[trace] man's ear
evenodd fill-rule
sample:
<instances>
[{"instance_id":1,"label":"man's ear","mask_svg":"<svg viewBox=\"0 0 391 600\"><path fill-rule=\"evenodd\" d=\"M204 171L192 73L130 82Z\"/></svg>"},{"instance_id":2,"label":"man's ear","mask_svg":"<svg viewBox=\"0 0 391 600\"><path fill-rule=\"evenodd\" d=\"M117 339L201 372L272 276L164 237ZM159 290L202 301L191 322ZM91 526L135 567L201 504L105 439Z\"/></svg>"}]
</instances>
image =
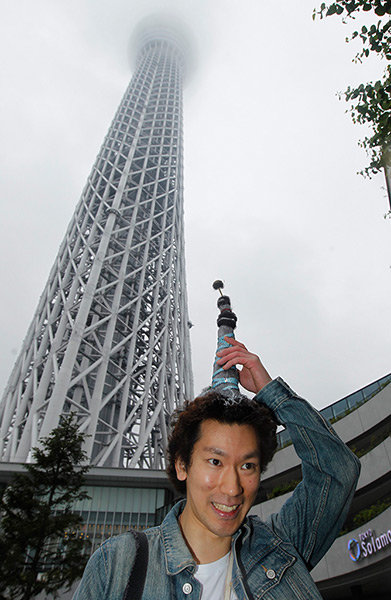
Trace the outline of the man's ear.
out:
<instances>
[{"instance_id":1,"label":"man's ear","mask_svg":"<svg viewBox=\"0 0 391 600\"><path fill-rule=\"evenodd\" d=\"M182 460L178 458L175 461L175 466L177 478L180 481L185 481L187 478L187 474L185 466Z\"/></svg>"}]
</instances>

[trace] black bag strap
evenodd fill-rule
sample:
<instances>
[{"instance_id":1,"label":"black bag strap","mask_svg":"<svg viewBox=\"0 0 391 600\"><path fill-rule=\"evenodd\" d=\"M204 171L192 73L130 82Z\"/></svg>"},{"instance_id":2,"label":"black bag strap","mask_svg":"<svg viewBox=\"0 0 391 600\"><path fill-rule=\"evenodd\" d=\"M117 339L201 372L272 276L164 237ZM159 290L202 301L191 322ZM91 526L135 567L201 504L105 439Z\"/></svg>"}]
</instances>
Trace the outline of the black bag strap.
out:
<instances>
[{"instance_id":1,"label":"black bag strap","mask_svg":"<svg viewBox=\"0 0 391 600\"><path fill-rule=\"evenodd\" d=\"M136 554L134 563L128 580L122 600L141 600L143 592L148 562L148 542L146 534L144 532L133 530L129 530L135 538L136 544Z\"/></svg>"}]
</instances>

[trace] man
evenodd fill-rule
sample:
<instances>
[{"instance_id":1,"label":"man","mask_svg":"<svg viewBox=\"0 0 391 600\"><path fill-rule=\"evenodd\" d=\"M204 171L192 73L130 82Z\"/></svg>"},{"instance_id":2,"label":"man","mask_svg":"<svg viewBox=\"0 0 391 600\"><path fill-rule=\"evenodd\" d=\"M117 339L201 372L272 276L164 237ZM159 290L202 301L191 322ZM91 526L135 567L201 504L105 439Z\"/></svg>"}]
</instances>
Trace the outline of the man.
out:
<instances>
[{"instance_id":1,"label":"man","mask_svg":"<svg viewBox=\"0 0 391 600\"><path fill-rule=\"evenodd\" d=\"M342 442L321 415L295 393L280 379L272 380L259 358L234 338L226 338L227 346L217 352L219 367L228 372L235 364L243 366L239 374L241 386L256 394L254 399L231 402L224 396L212 391L196 399L177 415L169 444L168 474L181 491L185 488L186 499L174 506L161 525L146 531L149 549L148 565L143 596L144 600L191 598L199 600L252 599L282 600L293 599L312 600L321 598L309 572L327 551L344 523L359 475L359 461ZM277 423L286 425L302 463L303 479L278 514L274 514L264 523L258 517L246 516L257 495L261 473L270 459L275 445L275 426L270 413ZM121 600L135 559L135 542L132 534L124 534L103 543L90 560L74 600L106 599Z\"/></svg>"}]
</instances>

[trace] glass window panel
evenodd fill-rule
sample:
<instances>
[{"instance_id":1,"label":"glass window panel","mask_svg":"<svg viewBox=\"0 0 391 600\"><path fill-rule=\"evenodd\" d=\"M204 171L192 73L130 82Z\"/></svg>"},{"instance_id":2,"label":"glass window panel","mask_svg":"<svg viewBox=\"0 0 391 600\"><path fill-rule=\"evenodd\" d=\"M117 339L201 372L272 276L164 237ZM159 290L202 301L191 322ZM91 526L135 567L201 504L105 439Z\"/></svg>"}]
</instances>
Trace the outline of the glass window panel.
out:
<instances>
[{"instance_id":1,"label":"glass window panel","mask_svg":"<svg viewBox=\"0 0 391 600\"><path fill-rule=\"evenodd\" d=\"M146 509L148 513L155 513L156 507L156 490L154 489L147 489L149 490L144 490L148 492L147 496Z\"/></svg>"},{"instance_id":2,"label":"glass window panel","mask_svg":"<svg viewBox=\"0 0 391 600\"><path fill-rule=\"evenodd\" d=\"M74 502L73 508L75 511L79 511L88 510L88 509L90 505L90 500L88 499L84 499L86 500L79 500ZM82 488L83 491L87 491L88 493L88 489L85 485Z\"/></svg>"},{"instance_id":3,"label":"glass window panel","mask_svg":"<svg viewBox=\"0 0 391 600\"><path fill-rule=\"evenodd\" d=\"M333 411L331 406L330 406L320 411L322 415L326 420L330 421L333 417Z\"/></svg>"},{"instance_id":4,"label":"glass window panel","mask_svg":"<svg viewBox=\"0 0 391 600\"><path fill-rule=\"evenodd\" d=\"M390 382L391 380L391 375L387 375L385 376L379 380L379 385L383 385Z\"/></svg>"},{"instance_id":5,"label":"glass window panel","mask_svg":"<svg viewBox=\"0 0 391 600\"><path fill-rule=\"evenodd\" d=\"M117 509L118 499L118 493L120 488L116 488L112 487L107 489L109 489L109 499L108 506L109 510L114 511L118 510Z\"/></svg>"},{"instance_id":6,"label":"glass window panel","mask_svg":"<svg viewBox=\"0 0 391 600\"><path fill-rule=\"evenodd\" d=\"M164 506L165 502L165 490L159 489L157 491L157 495L156 508Z\"/></svg>"},{"instance_id":7,"label":"glass window panel","mask_svg":"<svg viewBox=\"0 0 391 600\"><path fill-rule=\"evenodd\" d=\"M114 515L114 524L116 525L120 525L122 521L122 512L116 512Z\"/></svg>"},{"instance_id":8,"label":"glass window panel","mask_svg":"<svg viewBox=\"0 0 391 600\"><path fill-rule=\"evenodd\" d=\"M348 408L348 406L346 398L343 399L337 402L332 406L335 417L339 416L345 412Z\"/></svg>"},{"instance_id":9,"label":"glass window panel","mask_svg":"<svg viewBox=\"0 0 391 600\"><path fill-rule=\"evenodd\" d=\"M110 489L111 488L105 487L101 487L101 498L100 509L106 509L109 507Z\"/></svg>"},{"instance_id":10,"label":"glass window panel","mask_svg":"<svg viewBox=\"0 0 391 600\"><path fill-rule=\"evenodd\" d=\"M98 514L97 521L99 525L102 525L104 523L105 519L106 513L102 511L101 510Z\"/></svg>"},{"instance_id":11,"label":"glass window panel","mask_svg":"<svg viewBox=\"0 0 391 600\"><path fill-rule=\"evenodd\" d=\"M132 527L134 527L138 526L139 520L139 514L137 513L132 513L131 517L131 521L130 523Z\"/></svg>"},{"instance_id":12,"label":"glass window panel","mask_svg":"<svg viewBox=\"0 0 391 600\"><path fill-rule=\"evenodd\" d=\"M147 515L144 511L143 513L140 513L139 518L139 526L142 527L146 527L147 523Z\"/></svg>"},{"instance_id":13,"label":"glass window panel","mask_svg":"<svg viewBox=\"0 0 391 600\"><path fill-rule=\"evenodd\" d=\"M134 496L134 490L125 489L125 493L124 506L124 510L128 511L129 513L133 512Z\"/></svg>"},{"instance_id":14,"label":"glass window panel","mask_svg":"<svg viewBox=\"0 0 391 600\"><path fill-rule=\"evenodd\" d=\"M282 446L288 442L289 440L290 442L290 437L288 431L285 429L278 433L278 437L281 445Z\"/></svg>"},{"instance_id":15,"label":"glass window panel","mask_svg":"<svg viewBox=\"0 0 391 600\"><path fill-rule=\"evenodd\" d=\"M363 391L366 398L370 397L374 392L378 391L379 387L378 383L376 382L375 382L365 388Z\"/></svg>"},{"instance_id":16,"label":"glass window panel","mask_svg":"<svg viewBox=\"0 0 391 600\"><path fill-rule=\"evenodd\" d=\"M155 489L150 489L149 503L148 512L150 512L155 513L157 504L157 490Z\"/></svg>"},{"instance_id":17,"label":"glass window panel","mask_svg":"<svg viewBox=\"0 0 391 600\"><path fill-rule=\"evenodd\" d=\"M141 490L139 489L133 489L132 500L133 500L132 505L132 513L136 513L140 512L141 504Z\"/></svg>"},{"instance_id":18,"label":"glass window panel","mask_svg":"<svg viewBox=\"0 0 391 600\"><path fill-rule=\"evenodd\" d=\"M91 487L93 486L87 488L87 490L91 497L91 509L96 510L100 509L101 503L101 488L102 487L98 486Z\"/></svg>"},{"instance_id":19,"label":"glass window panel","mask_svg":"<svg viewBox=\"0 0 391 600\"><path fill-rule=\"evenodd\" d=\"M140 512L147 512L148 510L149 498L149 494L150 490L148 489L143 489L139 491L141 492L140 508Z\"/></svg>"},{"instance_id":20,"label":"glass window panel","mask_svg":"<svg viewBox=\"0 0 391 600\"><path fill-rule=\"evenodd\" d=\"M349 408L353 408L358 404L362 402L364 398L362 391L360 390L350 395L346 398Z\"/></svg>"}]
</instances>

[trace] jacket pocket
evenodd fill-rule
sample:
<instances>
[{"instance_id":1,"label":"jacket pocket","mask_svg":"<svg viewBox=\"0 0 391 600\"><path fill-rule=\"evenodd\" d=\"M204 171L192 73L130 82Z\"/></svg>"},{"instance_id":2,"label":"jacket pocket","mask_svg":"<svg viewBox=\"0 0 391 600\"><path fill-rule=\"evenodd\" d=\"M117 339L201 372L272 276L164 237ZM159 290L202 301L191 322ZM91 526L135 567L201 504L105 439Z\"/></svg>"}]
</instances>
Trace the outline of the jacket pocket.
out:
<instances>
[{"instance_id":1,"label":"jacket pocket","mask_svg":"<svg viewBox=\"0 0 391 600\"><path fill-rule=\"evenodd\" d=\"M257 563L248 573L243 573L248 589L251 593L254 600L321 600L321 597L306 567L302 561L292 554L288 552L280 545L264 556Z\"/></svg>"}]
</instances>

